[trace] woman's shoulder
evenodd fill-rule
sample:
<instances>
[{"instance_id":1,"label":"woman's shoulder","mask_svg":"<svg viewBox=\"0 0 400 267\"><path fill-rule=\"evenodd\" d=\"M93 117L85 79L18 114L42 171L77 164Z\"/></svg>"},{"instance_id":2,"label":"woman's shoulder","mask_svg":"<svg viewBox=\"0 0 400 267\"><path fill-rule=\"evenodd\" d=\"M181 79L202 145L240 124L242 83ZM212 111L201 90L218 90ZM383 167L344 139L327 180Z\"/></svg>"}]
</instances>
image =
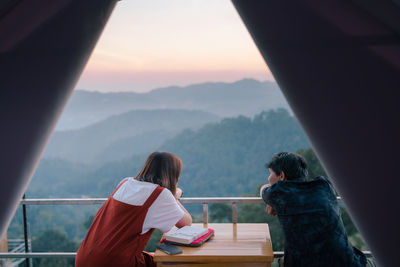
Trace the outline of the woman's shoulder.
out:
<instances>
[{"instance_id":1,"label":"woman's shoulder","mask_svg":"<svg viewBox=\"0 0 400 267\"><path fill-rule=\"evenodd\" d=\"M161 201L174 202L175 204L176 200L172 193L169 189L162 187L162 191L159 196L159 198Z\"/></svg>"},{"instance_id":2,"label":"woman's shoulder","mask_svg":"<svg viewBox=\"0 0 400 267\"><path fill-rule=\"evenodd\" d=\"M113 198L119 201L127 203L133 205L142 205L155 189L158 185L146 182L139 181L131 177L127 177L122 180L117 188L116 192L113 194Z\"/></svg>"},{"instance_id":3,"label":"woman's shoulder","mask_svg":"<svg viewBox=\"0 0 400 267\"><path fill-rule=\"evenodd\" d=\"M117 186L119 186L130 179L134 177L126 177L124 178L119 182Z\"/></svg>"}]
</instances>

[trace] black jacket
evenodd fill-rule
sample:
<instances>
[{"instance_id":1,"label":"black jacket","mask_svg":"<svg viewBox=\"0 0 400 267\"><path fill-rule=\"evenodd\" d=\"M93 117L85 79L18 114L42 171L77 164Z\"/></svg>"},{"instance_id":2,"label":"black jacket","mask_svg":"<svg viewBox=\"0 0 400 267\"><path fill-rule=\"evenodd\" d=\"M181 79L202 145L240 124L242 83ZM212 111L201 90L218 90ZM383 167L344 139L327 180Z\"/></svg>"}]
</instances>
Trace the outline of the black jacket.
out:
<instances>
[{"instance_id":1,"label":"black jacket","mask_svg":"<svg viewBox=\"0 0 400 267\"><path fill-rule=\"evenodd\" d=\"M307 181L302 178L293 180L281 181L264 190L262 196L265 202L271 206L276 212L285 236L285 257L284 262L285 267L289 267L294 266L298 267L305 266L311 267L322 266L342 267L353 266L366 266L366 258L364 254L350 244L341 218L341 214L334 189L330 182L325 178L319 177L311 181Z\"/></svg>"}]
</instances>

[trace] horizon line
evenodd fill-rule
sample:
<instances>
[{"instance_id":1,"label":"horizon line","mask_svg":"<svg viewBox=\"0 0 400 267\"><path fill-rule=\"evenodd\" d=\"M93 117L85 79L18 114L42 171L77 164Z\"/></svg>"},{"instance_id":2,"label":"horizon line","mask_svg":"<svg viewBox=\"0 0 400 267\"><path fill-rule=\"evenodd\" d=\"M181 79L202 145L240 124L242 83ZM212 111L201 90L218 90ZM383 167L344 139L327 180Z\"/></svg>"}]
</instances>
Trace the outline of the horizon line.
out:
<instances>
[{"instance_id":1,"label":"horizon line","mask_svg":"<svg viewBox=\"0 0 400 267\"><path fill-rule=\"evenodd\" d=\"M82 88L78 88L78 86L75 87L73 91L81 91L97 93L103 94L116 93L116 94L121 93L130 93L141 94L145 94L149 93L153 91L165 89L170 88L184 88L198 85L207 84L215 84L219 83L232 84L245 80L251 80L256 81L260 83L264 83L268 82L272 83L276 83L277 82L273 79L274 80L268 79L262 80L254 78L246 77L230 82L228 81L212 81L196 82L185 85L182 85L174 84L158 87L154 87L151 89L144 89L140 91L131 90L111 91L103 91L95 89L94 90Z\"/></svg>"}]
</instances>

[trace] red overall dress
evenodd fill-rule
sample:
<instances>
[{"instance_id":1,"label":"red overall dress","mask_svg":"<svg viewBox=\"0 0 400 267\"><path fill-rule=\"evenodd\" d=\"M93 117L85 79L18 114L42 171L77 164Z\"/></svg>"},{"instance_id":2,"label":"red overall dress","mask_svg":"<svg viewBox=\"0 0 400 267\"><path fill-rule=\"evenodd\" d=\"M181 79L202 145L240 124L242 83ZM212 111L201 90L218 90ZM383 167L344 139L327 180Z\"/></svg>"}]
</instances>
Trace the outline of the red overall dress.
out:
<instances>
[{"instance_id":1,"label":"red overall dress","mask_svg":"<svg viewBox=\"0 0 400 267\"><path fill-rule=\"evenodd\" d=\"M77 253L75 264L76 267L110 267L155 266L152 256L143 252L154 230L153 228L145 234L141 234L144 221L149 208L157 198L164 188L159 186L156 188L142 206L137 206L124 203L114 199L113 195L125 181L117 187L105 203L97 213L89 230Z\"/></svg>"}]
</instances>

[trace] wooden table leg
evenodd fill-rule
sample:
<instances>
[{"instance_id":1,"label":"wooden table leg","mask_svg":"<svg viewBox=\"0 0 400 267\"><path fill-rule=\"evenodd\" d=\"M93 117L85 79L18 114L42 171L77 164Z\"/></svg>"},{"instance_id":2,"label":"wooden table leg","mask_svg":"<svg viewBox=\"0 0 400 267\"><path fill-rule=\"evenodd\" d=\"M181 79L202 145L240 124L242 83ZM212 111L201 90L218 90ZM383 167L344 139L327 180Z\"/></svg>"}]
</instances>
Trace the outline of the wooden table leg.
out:
<instances>
[{"instance_id":1,"label":"wooden table leg","mask_svg":"<svg viewBox=\"0 0 400 267\"><path fill-rule=\"evenodd\" d=\"M0 242L0 252L8 252L7 234L8 233L5 233L3 238ZM8 260L4 258L1 258L0 261L0 267L4 267L7 266L7 262Z\"/></svg>"}]
</instances>

